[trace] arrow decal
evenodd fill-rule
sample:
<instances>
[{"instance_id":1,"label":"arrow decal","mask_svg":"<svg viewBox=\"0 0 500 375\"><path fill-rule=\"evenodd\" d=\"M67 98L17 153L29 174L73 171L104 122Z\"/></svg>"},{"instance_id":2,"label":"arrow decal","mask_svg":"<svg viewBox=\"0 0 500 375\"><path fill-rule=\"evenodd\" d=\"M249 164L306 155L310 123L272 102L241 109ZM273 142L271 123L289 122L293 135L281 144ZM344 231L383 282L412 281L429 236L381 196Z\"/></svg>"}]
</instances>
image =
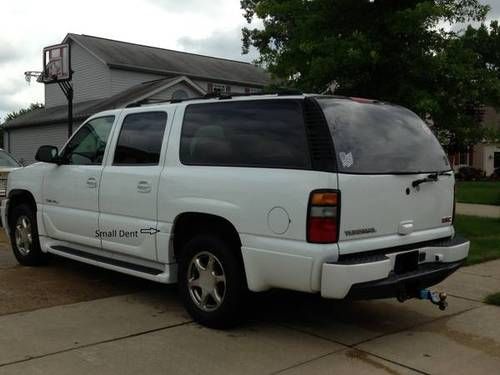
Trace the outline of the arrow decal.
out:
<instances>
[{"instance_id":1,"label":"arrow decal","mask_svg":"<svg viewBox=\"0 0 500 375\"><path fill-rule=\"evenodd\" d=\"M140 233L144 234L148 234L153 235L161 231L155 228L148 228L146 229L140 229Z\"/></svg>"}]
</instances>

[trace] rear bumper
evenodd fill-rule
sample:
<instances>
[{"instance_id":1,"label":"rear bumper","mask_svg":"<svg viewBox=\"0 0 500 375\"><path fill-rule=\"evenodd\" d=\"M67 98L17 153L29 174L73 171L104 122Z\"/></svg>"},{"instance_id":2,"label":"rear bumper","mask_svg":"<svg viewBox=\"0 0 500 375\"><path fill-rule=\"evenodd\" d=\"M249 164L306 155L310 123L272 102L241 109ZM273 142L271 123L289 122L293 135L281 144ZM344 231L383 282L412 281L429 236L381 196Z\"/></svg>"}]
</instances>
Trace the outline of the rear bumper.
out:
<instances>
[{"instance_id":1,"label":"rear bumper","mask_svg":"<svg viewBox=\"0 0 500 375\"><path fill-rule=\"evenodd\" d=\"M417 249L422 256L417 268L409 272L397 274L394 269L397 255L410 252L415 250L397 252L396 250L388 254L381 252L365 255L361 254L356 257L352 257L336 263L326 263L322 266L321 289L321 295L326 298L333 298L340 299L344 298L361 299L386 298L398 296L404 294L411 296L419 289L428 287L437 284L459 268L469 253L470 242L458 236L451 239L426 245L421 248Z\"/></svg>"},{"instance_id":2,"label":"rear bumper","mask_svg":"<svg viewBox=\"0 0 500 375\"><path fill-rule=\"evenodd\" d=\"M418 270L407 274L400 275L392 274L388 278L377 281L372 281L352 285L346 299L374 299L396 297L401 296L406 298L411 297L417 297L419 290L435 285L442 281L447 277L458 269L463 263L463 261L448 263L432 263L420 265Z\"/></svg>"}]
</instances>

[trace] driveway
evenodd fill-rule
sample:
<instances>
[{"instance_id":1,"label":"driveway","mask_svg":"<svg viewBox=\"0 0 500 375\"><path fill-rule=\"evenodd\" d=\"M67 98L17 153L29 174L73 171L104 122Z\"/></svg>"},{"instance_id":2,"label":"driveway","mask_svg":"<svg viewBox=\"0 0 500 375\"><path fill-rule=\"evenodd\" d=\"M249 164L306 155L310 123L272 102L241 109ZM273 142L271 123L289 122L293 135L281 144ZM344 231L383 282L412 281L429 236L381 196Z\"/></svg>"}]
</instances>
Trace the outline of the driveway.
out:
<instances>
[{"instance_id":1,"label":"driveway","mask_svg":"<svg viewBox=\"0 0 500 375\"><path fill-rule=\"evenodd\" d=\"M252 297L249 321L237 329L226 331L211 330L193 323L178 301L175 287L167 287L56 258L43 268L25 268L16 265L4 241L0 249L0 374L209 374L303 374L443 374L498 373L500 363L500 308L485 305L480 302L490 292L500 291L500 261L464 268L445 282L439 289L450 292L449 307L444 313L426 301L411 301L401 304L393 300L347 302L322 300L316 296L285 292L274 292Z\"/></svg>"}]
</instances>

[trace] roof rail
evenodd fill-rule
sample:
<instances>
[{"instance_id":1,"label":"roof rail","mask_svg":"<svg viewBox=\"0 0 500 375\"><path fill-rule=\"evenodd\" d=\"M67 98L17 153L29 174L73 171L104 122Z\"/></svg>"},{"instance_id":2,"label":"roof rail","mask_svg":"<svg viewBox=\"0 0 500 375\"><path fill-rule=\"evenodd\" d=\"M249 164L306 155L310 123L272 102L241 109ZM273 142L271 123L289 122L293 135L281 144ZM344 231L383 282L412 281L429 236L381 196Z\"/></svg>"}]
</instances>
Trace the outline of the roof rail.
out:
<instances>
[{"instance_id":1,"label":"roof rail","mask_svg":"<svg viewBox=\"0 0 500 375\"><path fill-rule=\"evenodd\" d=\"M231 99L237 97L255 96L274 95L278 96L295 95L302 95L303 92L296 90L283 89L285 90L269 91L265 91L254 93L223 93L219 94L215 93L208 93L202 96L188 98L182 99L159 99L157 100L148 98L128 104L125 108L139 107L143 105L157 104L168 103L179 103L189 101L208 99L215 99L224 100Z\"/></svg>"}]
</instances>

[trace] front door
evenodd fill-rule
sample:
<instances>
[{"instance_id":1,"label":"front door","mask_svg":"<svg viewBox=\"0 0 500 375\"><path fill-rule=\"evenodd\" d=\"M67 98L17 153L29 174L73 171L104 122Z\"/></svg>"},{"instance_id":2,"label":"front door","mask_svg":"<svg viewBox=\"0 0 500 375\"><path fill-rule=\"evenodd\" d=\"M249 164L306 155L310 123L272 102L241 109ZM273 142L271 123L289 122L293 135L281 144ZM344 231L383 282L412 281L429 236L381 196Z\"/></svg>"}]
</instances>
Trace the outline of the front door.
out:
<instances>
[{"instance_id":1,"label":"front door","mask_svg":"<svg viewBox=\"0 0 500 375\"><path fill-rule=\"evenodd\" d=\"M95 236L98 226L98 190L102 169L102 165L107 143L114 121L114 116L106 116L93 119L84 124L73 136L61 153L63 163L59 165L54 164L45 176L43 182L43 219L48 236L55 239L95 247L100 247L100 239Z\"/></svg>"},{"instance_id":2,"label":"front door","mask_svg":"<svg viewBox=\"0 0 500 375\"><path fill-rule=\"evenodd\" d=\"M167 112L161 111L145 111L129 114L124 117L120 128L114 138L115 150L103 170L99 196L100 215L99 220L100 235L103 249L127 255L150 260L156 260L157 205L157 198L160 172L162 168L161 157L165 152L166 143L164 139L165 130L167 125Z\"/></svg>"}]
</instances>

